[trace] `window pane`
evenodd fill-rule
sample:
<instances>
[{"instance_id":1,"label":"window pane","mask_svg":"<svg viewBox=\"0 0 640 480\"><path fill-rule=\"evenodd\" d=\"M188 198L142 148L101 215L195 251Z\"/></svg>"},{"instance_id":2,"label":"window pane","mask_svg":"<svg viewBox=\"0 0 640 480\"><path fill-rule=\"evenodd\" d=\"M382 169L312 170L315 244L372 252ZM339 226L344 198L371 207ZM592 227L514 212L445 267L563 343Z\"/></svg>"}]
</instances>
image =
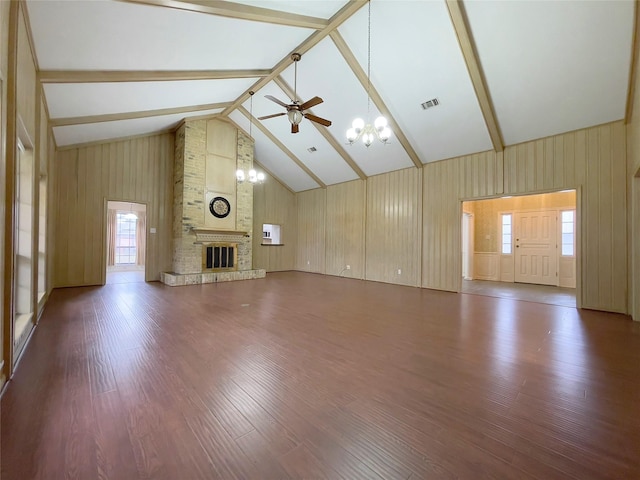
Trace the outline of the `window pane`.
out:
<instances>
[{"instance_id":1,"label":"window pane","mask_svg":"<svg viewBox=\"0 0 640 480\"><path fill-rule=\"evenodd\" d=\"M117 213L116 230L116 255L115 264L131 264L135 263L136 251L136 218L127 218L127 213Z\"/></svg>"},{"instance_id":2,"label":"window pane","mask_svg":"<svg viewBox=\"0 0 640 480\"><path fill-rule=\"evenodd\" d=\"M562 232L562 242L561 255L566 256L574 256L575 228L574 224L575 215L575 211L562 211L561 214L562 226L561 224Z\"/></svg>"},{"instance_id":3,"label":"window pane","mask_svg":"<svg viewBox=\"0 0 640 480\"><path fill-rule=\"evenodd\" d=\"M512 236L511 238L512 231L511 222L512 218L512 214L502 214L502 227L501 236L502 236L501 243L501 253L506 254L511 254L511 250Z\"/></svg>"}]
</instances>

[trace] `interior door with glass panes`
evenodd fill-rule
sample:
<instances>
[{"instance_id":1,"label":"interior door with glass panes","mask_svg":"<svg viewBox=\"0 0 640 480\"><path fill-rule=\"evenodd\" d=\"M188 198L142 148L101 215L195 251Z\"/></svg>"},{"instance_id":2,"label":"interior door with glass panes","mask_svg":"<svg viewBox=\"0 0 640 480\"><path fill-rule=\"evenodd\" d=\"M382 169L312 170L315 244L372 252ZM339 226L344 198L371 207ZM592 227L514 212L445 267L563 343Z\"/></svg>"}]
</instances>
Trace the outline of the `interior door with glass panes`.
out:
<instances>
[{"instance_id":1,"label":"interior door with glass panes","mask_svg":"<svg viewBox=\"0 0 640 480\"><path fill-rule=\"evenodd\" d=\"M514 212L514 219L515 251L514 253L515 263L514 282L550 285L558 286L557 263L557 212L553 210L544 211L520 212Z\"/></svg>"}]
</instances>

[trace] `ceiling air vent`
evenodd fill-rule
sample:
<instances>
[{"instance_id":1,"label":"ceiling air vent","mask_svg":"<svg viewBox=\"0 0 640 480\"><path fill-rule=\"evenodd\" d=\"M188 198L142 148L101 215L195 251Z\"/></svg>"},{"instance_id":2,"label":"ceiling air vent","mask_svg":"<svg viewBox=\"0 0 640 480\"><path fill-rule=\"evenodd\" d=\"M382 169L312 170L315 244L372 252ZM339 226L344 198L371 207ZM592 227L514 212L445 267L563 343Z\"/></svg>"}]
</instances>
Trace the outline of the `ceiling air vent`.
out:
<instances>
[{"instance_id":1,"label":"ceiling air vent","mask_svg":"<svg viewBox=\"0 0 640 480\"><path fill-rule=\"evenodd\" d=\"M317 151L317 148L312 146L307 149L309 153L313 153Z\"/></svg>"},{"instance_id":2,"label":"ceiling air vent","mask_svg":"<svg viewBox=\"0 0 640 480\"><path fill-rule=\"evenodd\" d=\"M424 109L425 110L439 105L439 100L436 98L429 100L421 104L422 109Z\"/></svg>"}]
</instances>

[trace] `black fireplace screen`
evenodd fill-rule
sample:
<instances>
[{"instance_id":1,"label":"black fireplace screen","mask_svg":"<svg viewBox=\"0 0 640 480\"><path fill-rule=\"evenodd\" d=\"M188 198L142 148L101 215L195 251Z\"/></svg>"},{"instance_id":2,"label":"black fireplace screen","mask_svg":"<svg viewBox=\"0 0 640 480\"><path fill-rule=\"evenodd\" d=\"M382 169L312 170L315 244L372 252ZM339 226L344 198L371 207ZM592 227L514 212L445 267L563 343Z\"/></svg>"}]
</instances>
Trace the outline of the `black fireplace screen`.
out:
<instances>
[{"instance_id":1,"label":"black fireplace screen","mask_svg":"<svg viewBox=\"0 0 640 480\"><path fill-rule=\"evenodd\" d=\"M208 246L206 249L206 269L219 269L234 268L234 247L220 246Z\"/></svg>"}]
</instances>

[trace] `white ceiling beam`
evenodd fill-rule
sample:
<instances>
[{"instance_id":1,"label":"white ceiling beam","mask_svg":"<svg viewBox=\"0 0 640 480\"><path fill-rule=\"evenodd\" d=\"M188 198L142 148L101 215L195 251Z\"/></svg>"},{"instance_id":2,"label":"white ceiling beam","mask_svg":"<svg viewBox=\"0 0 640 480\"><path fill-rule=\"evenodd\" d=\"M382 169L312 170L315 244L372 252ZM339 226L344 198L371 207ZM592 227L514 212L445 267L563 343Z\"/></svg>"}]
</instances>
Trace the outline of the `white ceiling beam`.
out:
<instances>
[{"instance_id":1,"label":"white ceiling beam","mask_svg":"<svg viewBox=\"0 0 640 480\"><path fill-rule=\"evenodd\" d=\"M412 161L417 168L422 168L423 164L407 138L374 86L370 84L366 73L360 65L344 39L337 30L331 33L331 38L349 66L363 87L368 92L371 99L382 115L385 116L393 133L401 144Z\"/></svg>"},{"instance_id":2,"label":"white ceiling beam","mask_svg":"<svg viewBox=\"0 0 640 480\"><path fill-rule=\"evenodd\" d=\"M30 51L37 71L39 68L39 64L34 41L33 34L31 26L32 24L29 15L27 2L23 0L20 3L21 9L24 16L28 39Z\"/></svg>"},{"instance_id":3,"label":"white ceiling beam","mask_svg":"<svg viewBox=\"0 0 640 480\"><path fill-rule=\"evenodd\" d=\"M256 126L279 148L295 163L321 187L326 189L326 185L301 161L279 140L260 122L247 111L243 106L239 106L238 110L244 115Z\"/></svg>"},{"instance_id":4,"label":"white ceiling beam","mask_svg":"<svg viewBox=\"0 0 640 480\"><path fill-rule=\"evenodd\" d=\"M166 134L171 134L175 132L175 127L170 127L157 130L153 132L135 135L110 138L79 143L60 146L56 146L56 151L62 151L80 148L84 148L94 146L131 140L148 137Z\"/></svg>"},{"instance_id":5,"label":"white ceiling beam","mask_svg":"<svg viewBox=\"0 0 640 480\"><path fill-rule=\"evenodd\" d=\"M72 71L60 70L44 70L39 72L41 83L92 83L125 82L170 81L193 80L208 80L266 77L270 74L272 70L257 69L255 70L201 70L169 71L122 71L76 70Z\"/></svg>"},{"instance_id":6,"label":"white ceiling beam","mask_svg":"<svg viewBox=\"0 0 640 480\"><path fill-rule=\"evenodd\" d=\"M258 7L229 2L218 0L119 0L128 3L134 3L175 9L232 18L246 20L297 27L320 29L324 28L329 22L325 19Z\"/></svg>"},{"instance_id":7,"label":"white ceiling beam","mask_svg":"<svg viewBox=\"0 0 640 480\"><path fill-rule=\"evenodd\" d=\"M634 21L632 39L631 57L630 62L629 80L627 92L627 96L625 114L625 124L630 123L633 119L634 99L636 94L638 94L635 89L638 65L637 59L640 49L640 35L638 35L638 30L640 23L639 17L640 15L640 9L638 6L638 2L634 2Z\"/></svg>"},{"instance_id":8,"label":"white ceiling beam","mask_svg":"<svg viewBox=\"0 0 640 480\"><path fill-rule=\"evenodd\" d=\"M315 32L311 35L297 47L291 51L296 52L302 55L308 51L329 35L363 6L367 4L367 0L350 0L347 4L336 13L329 21L326 27ZM235 100L232 105L222 112L223 117L227 115L240 106L248 97L250 91L257 92L279 75L293 62L290 55L286 55L272 70L270 74L260 79Z\"/></svg>"},{"instance_id":9,"label":"white ceiling beam","mask_svg":"<svg viewBox=\"0 0 640 480\"><path fill-rule=\"evenodd\" d=\"M362 180L366 180L367 176L350 156L341 144L336 140L334 136L329 133L326 127L320 125L314 122L310 122L344 160ZM281 76L277 76L274 80L275 82L289 98L293 99L294 95L293 90ZM305 111L312 113L312 109L308 109ZM300 98L296 99L302 102Z\"/></svg>"},{"instance_id":10,"label":"white ceiling beam","mask_svg":"<svg viewBox=\"0 0 640 480\"><path fill-rule=\"evenodd\" d=\"M486 85L486 81L478 59L477 50L470 32L467 16L461 1L457 0L446 0L449 13L472 83L492 142L495 151L500 152L504 150L504 145L492 102Z\"/></svg>"},{"instance_id":11,"label":"white ceiling beam","mask_svg":"<svg viewBox=\"0 0 640 480\"><path fill-rule=\"evenodd\" d=\"M162 116L176 114L188 113L225 108L230 102L219 103L190 106L177 107L153 110L140 111L109 114L62 118L56 118L50 119L50 126L55 127L97 123L144 118L158 116Z\"/></svg>"}]
</instances>

